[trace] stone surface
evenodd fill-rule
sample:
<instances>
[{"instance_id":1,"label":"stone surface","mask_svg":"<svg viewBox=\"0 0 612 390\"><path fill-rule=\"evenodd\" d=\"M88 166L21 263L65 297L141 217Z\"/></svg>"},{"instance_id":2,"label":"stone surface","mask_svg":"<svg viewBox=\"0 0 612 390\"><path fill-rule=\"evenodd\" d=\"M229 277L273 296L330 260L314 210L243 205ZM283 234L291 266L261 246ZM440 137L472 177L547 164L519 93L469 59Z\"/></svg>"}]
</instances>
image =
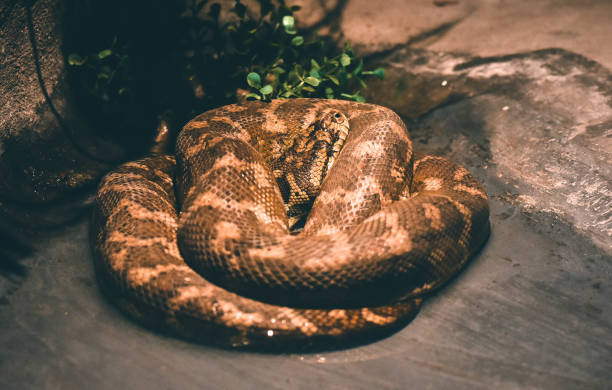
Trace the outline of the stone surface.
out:
<instances>
[{"instance_id":1,"label":"stone surface","mask_svg":"<svg viewBox=\"0 0 612 390\"><path fill-rule=\"evenodd\" d=\"M325 22L325 18L334 17L333 12L337 9L341 8L342 5L340 0L291 0L286 2L290 5L293 5L301 7L295 14L295 19L299 22L299 27L308 29Z\"/></svg>"},{"instance_id":2,"label":"stone surface","mask_svg":"<svg viewBox=\"0 0 612 390\"><path fill-rule=\"evenodd\" d=\"M374 86L369 92L373 101L391 107L404 116L415 118L440 106L418 122L419 127L424 126L423 137L437 146L431 152L448 155L460 161L468 158L465 141L471 132L478 131L483 133L480 145L470 145L482 149L480 154L472 157L482 160L491 176L504 182L511 190L503 195L527 212L545 213L564 220L580 234L607 253L612 255L612 75L609 70L583 57L566 51L553 49L509 56L476 59L432 52L410 51L403 49L382 62L390 69L388 79ZM452 138L448 137L450 131L456 132Z\"/></svg>"},{"instance_id":3,"label":"stone surface","mask_svg":"<svg viewBox=\"0 0 612 390\"><path fill-rule=\"evenodd\" d=\"M40 0L27 5L23 2L7 1L0 8L0 143L0 195L1 211L10 200L19 203L40 203L58 200L68 194L95 182L99 176L111 166L107 161L118 157L118 151L92 137L86 122L76 113L66 82L66 75L61 43L62 0Z\"/></svg>"},{"instance_id":4,"label":"stone surface","mask_svg":"<svg viewBox=\"0 0 612 390\"><path fill-rule=\"evenodd\" d=\"M342 16L341 29L345 39L353 43L356 49L362 54L367 54L391 48L395 46L423 39L429 35L441 33L465 18L477 8L478 4L477 0L462 0L454 4L442 7L438 6L431 0L390 0L383 3L367 0L351 0L346 6Z\"/></svg>"},{"instance_id":5,"label":"stone surface","mask_svg":"<svg viewBox=\"0 0 612 390\"><path fill-rule=\"evenodd\" d=\"M485 56L503 55L553 47L563 48L587 56L612 70L612 50L608 50L612 28L612 3L608 0L542 0L538 1L522 0L515 1L493 0L481 0L474 12L446 33L416 46L436 51L449 51L467 53L472 55Z\"/></svg>"},{"instance_id":6,"label":"stone surface","mask_svg":"<svg viewBox=\"0 0 612 390\"><path fill-rule=\"evenodd\" d=\"M612 28L612 2L605 0L520 0L516 1L494 0L463 0L449 1L442 7L435 5L443 3L432 0L388 1L382 3L365 0L351 0L346 5L342 20L342 29L345 39L352 41L362 54L372 53L400 44L408 43L415 48L426 48L433 51L458 52L476 56L495 56L553 47L562 48L582 54L612 69L612 51L608 49Z\"/></svg>"}]
</instances>

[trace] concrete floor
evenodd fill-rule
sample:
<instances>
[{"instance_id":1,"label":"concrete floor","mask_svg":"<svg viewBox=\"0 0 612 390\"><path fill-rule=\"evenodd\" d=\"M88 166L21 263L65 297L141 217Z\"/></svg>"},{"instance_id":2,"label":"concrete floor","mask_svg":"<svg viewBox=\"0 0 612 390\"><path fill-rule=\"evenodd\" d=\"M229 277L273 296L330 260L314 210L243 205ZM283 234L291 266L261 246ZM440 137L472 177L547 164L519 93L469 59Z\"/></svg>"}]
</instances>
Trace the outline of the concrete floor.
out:
<instances>
[{"instance_id":1,"label":"concrete floor","mask_svg":"<svg viewBox=\"0 0 612 390\"><path fill-rule=\"evenodd\" d=\"M531 162L563 155L569 171L541 170L552 178L567 179L567 174L596 171L603 186L596 190L604 197L610 170L606 129L598 135L601 145L589 145L590 137L573 145L561 131L533 131L533 139L519 138L511 145L500 141L497 130L503 107L510 106L511 123L527 117L538 123L552 118L538 106L520 106L529 95L516 95L515 91L501 91L492 95L480 94L452 101L408 121L420 153L442 153L462 163L484 183L491 198L492 235L485 248L454 281L429 300L411 323L388 338L363 346L340 351L275 355L227 351L161 336L132 322L105 300L96 285L87 237L86 217L51 232L30 233L31 252L13 243L2 243L18 257L18 268L0 275L0 389L48 388L75 389L135 388L278 389L393 389L422 388L445 389L605 388L612 383L612 244L607 234L592 223L610 210L589 208L563 200L568 183L549 193L538 192L528 173L541 169ZM365 52L382 50L407 42L430 49L480 55L506 54L551 46L571 49L612 68L612 53L604 43L612 34L612 2L603 1L463 1L438 8L430 1L388 1L384 8L373 1L349 0L339 16L342 33ZM606 105L606 99L584 103L579 114L609 125L611 117L590 116L589 103ZM530 151L519 155L530 157L514 164L507 148ZM598 90L604 98L612 90L610 73L602 73L607 90ZM488 117L474 107L494 107L496 114ZM536 202L526 206L525 195ZM367 29L355 32L354 24ZM563 100L555 112L562 112Z\"/></svg>"}]
</instances>

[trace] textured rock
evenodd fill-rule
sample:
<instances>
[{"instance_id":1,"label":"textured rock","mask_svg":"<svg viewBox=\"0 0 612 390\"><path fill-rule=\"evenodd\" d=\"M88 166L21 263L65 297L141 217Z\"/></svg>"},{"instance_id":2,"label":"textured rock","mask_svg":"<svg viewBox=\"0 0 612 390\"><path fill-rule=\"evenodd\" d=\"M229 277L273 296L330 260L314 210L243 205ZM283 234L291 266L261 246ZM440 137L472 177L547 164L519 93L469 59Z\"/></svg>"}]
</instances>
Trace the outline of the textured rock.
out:
<instances>
[{"instance_id":1,"label":"textured rock","mask_svg":"<svg viewBox=\"0 0 612 390\"><path fill-rule=\"evenodd\" d=\"M612 15L612 3L608 0L538 0L516 0L512 1L498 0L479 0L473 12L444 34L439 34L415 46L435 51L449 51L481 56L503 55L553 47L561 48L582 54L612 69L612 50L608 50L612 28L610 22Z\"/></svg>"},{"instance_id":2,"label":"textured rock","mask_svg":"<svg viewBox=\"0 0 612 390\"><path fill-rule=\"evenodd\" d=\"M342 16L341 29L345 39L353 43L356 49L363 55L391 48L398 45L422 40L433 34L434 35L442 33L474 11L478 5L478 0L463 0L441 7L431 0L390 0L383 3L369 0L352 0L347 4Z\"/></svg>"},{"instance_id":3,"label":"textured rock","mask_svg":"<svg viewBox=\"0 0 612 390\"><path fill-rule=\"evenodd\" d=\"M466 53L475 56L489 56L510 54L553 47L558 47L585 55L612 69L612 51L607 49L612 31L609 21L612 14L612 3L608 0L540 0L536 1L526 0L507 1L503 0L397 0L381 2L362 0L352 0L347 2L342 16L341 27L345 39L349 40L365 55L406 43L415 48L426 48L433 51Z\"/></svg>"},{"instance_id":4,"label":"textured rock","mask_svg":"<svg viewBox=\"0 0 612 390\"><path fill-rule=\"evenodd\" d=\"M100 176L125 154L112 144L99 140L90 129L89 123L80 116L69 88L62 49L63 0L42 0L34 2L8 1L0 6L0 103L0 200L0 241L12 242L11 235L20 234L26 229L59 226L83 215L91 201L90 192ZM8 261L11 257L0 249L0 256Z\"/></svg>"},{"instance_id":5,"label":"textured rock","mask_svg":"<svg viewBox=\"0 0 612 390\"><path fill-rule=\"evenodd\" d=\"M506 186L504 193L494 194L518 205L526 212L550 214L567 222L578 232L608 253L612 253L612 75L606 68L583 57L566 51L554 49L501 57L477 58L427 52L402 50L384 61L389 67L389 77L370 92L373 101L392 107L406 117L415 118L424 113L430 113L414 122L415 132L427 149L470 164L475 160L481 160L489 178L502 181ZM467 143L475 134L479 137Z\"/></svg>"},{"instance_id":6,"label":"textured rock","mask_svg":"<svg viewBox=\"0 0 612 390\"><path fill-rule=\"evenodd\" d=\"M299 28L310 28L324 21L330 14L332 12L340 6L341 0L291 0L286 3L302 7L295 13L295 17L299 24Z\"/></svg>"},{"instance_id":7,"label":"textured rock","mask_svg":"<svg viewBox=\"0 0 612 390\"><path fill-rule=\"evenodd\" d=\"M92 137L85 122L77 115L66 84L66 76L61 43L62 2L57 0L41 0L27 6L22 2L6 2L1 7L0 55L0 175L3 179L0 183L0 199L22 203L41 203L55 200L92 183L111 166L106 162L118 157L118 152L107 145L102 145Z\"/></svg>"}]
</instances>

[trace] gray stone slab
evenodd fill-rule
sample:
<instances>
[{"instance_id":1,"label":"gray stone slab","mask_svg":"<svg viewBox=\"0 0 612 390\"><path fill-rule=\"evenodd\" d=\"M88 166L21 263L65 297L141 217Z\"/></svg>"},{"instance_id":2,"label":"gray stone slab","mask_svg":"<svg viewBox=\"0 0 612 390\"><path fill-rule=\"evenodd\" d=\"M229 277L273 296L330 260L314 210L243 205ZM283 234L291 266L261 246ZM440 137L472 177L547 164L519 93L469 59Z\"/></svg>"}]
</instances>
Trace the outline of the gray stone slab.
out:
<instances>
[{"instance_id":1,"label":"gray stone slab","mask_svg":"<svg viewBox=\"0 0 612 390\"><path fill-rule=\"evenodd\" d=\"M507 189L499 196L517 204L526 212L545 213L564 220L603 251L612 255L612 74L606 68L579 55L558 48L501 57L478 58L424 51L402 49L382 61L389 69L389 77L370 91L372 100L390 107L406 117L413 118L412 133L424 152L446 155L464 164L486 172L488 179L503 182Z\"/></svg>"},{"instance_id":2,"label":"gray stone slab","mask_svg":"<svg viewBox=\"0 0 612 390\"><path fill-rule=\"evenodd\" d=\"M418 46L436 51L450 51L482 56L502 55L552 47L557 47L579 53L597 61L612 70L612 50L608 49L612 28L612 3L608 0L477 0L473 12L444 34L439 34L421 42ZM458 0L461 4L467 0Z\"/></svg>"}]
</instances>

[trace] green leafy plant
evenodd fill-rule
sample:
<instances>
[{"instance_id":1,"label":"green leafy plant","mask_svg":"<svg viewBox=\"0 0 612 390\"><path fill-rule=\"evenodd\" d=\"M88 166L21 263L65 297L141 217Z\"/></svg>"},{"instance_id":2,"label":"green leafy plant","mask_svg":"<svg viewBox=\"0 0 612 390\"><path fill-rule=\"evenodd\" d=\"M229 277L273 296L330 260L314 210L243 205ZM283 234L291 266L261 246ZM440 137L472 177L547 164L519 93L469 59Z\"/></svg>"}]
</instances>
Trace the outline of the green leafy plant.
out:
<instances>
[{"instance_id":1,"label":"green leafy plant","mask_svg":"<svg viewBox=\"0 0 612 390\"><path fill-rule=\"evenodd\" d=\"M185 41L185 52L189 54L187 61L188 78L199 82L205 94L217 100L235 99L236 91L246 90L245 98L267 101L273 98L310 97L341 98L364 101L359 90L366 87L365 78L373 76L384 78L384 69L364 70L363 60L357 59L350 45L345 45L341 52L337 53L336 46L329 45L323 40L316 37L308 39L298 31L293 13L300 7L288 7L283 0L258 0L259 10L250 10L238 0L228 12L232 17L225 21L220 20L221 5L214 3L206 8L206 0L193 0L190 5L191 12L186 18L190 39ZM209 10L202 15L204 9Z\"/></svg>"},{"instance_id":2,"label":"green leafy plant","mask_svg":"<svg viewBox=\"0 0 612 390\"><path fill-rule=\"evenodd\" d=\"M68 56L68 63L73 69L79 79L81 86L88 91L90 96L105 103L115 101L120 97L129 93L129 81L131 77L129 73L129 58L124 49L117 46L117 37L115 37L109 47L84 56L74 53Z\"/></svg>"},{"instance_id":3,"label":"green leafy plant","mask_svg":"<svg viewBox=\"0 0 612 390\"><path fill-rule=\"evenodd\" d=\"M294 16L299 7L286 5L285 0L258 0L250 8L238 0L227 6L207 0L184 0L177 2L154 1L150 4L128 3L124 6L117 0L109 3L90 1L83 9L94 21L95 28L90 28L89 23L83 22L74 31L88 30L88 34L76 37L76 52L66 57L81 102L87 112L100 118L97 123L103 132L115 129L119 137L126 135L120 128L150 128L157 115L169 112L177 123L183 123L194 115L211 108L233 102L240 98L265 101L275 98L309 97L350 99L364 102L360 91L365 88L367 78L384 78L384 69L367 69L348 44L339 49L337 43L300 30ZM88 48L88 36L94 42L111 42L107 45ZM135 20L142 18L138 24L125 24L124 20ZM96 22L99 14L105 15L104 22ZM124 125L116 125L119 117Z\"/></svg>"}]
</instances>

